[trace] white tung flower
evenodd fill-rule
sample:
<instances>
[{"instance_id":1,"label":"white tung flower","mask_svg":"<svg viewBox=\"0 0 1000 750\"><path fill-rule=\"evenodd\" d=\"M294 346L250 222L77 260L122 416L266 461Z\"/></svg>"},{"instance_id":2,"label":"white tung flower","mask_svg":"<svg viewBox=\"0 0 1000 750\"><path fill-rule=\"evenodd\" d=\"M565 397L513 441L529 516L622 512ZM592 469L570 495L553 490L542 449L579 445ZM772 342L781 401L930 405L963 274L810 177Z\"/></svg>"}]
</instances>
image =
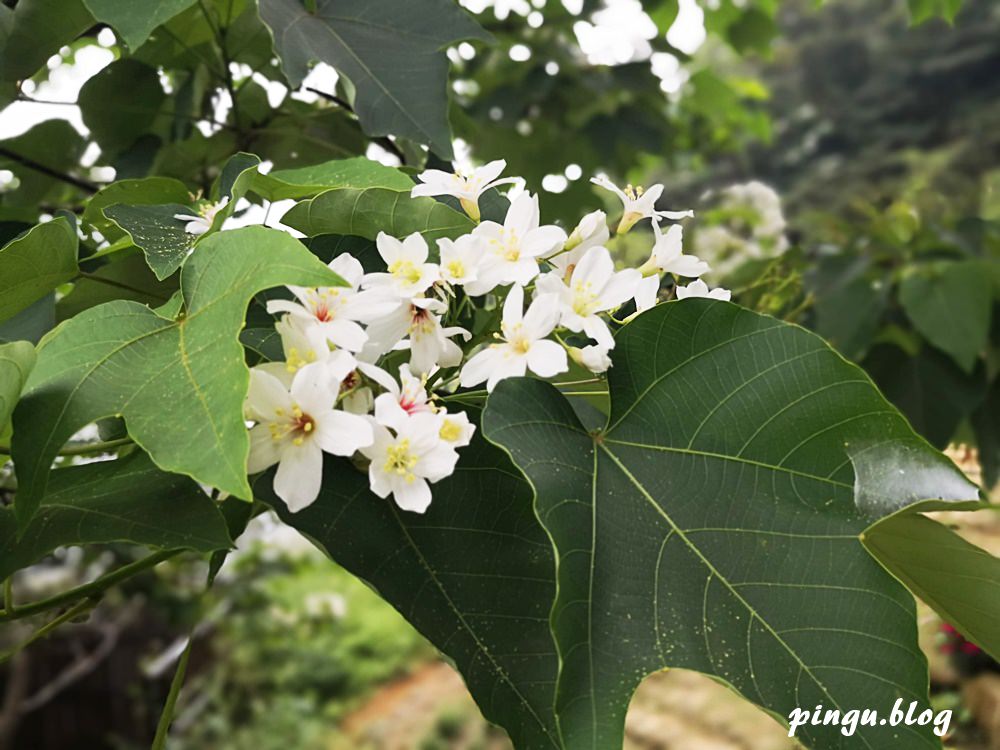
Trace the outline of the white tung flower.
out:
<instances>
[{"instance_id":1,"label":"white tung flower","mask_svg":"<svg viewBox=\"0 0 1000 750\"><path fill-rule=\"evenodd\" d=\"M407 417L394 432L371 419L374 436L373 444L360 450L370 460L369 477L371 491L384 499L390 495L401 509L421 513L430 505L432 497L429 483L437 482L453 473L458 457L453 445L440 437L440 420L437 414L423 413Z\"/></svg>"},{"instance_id":2,"label":"white tung flower","mask_svg":"<svg viewBox=\"0 0 1000 750\"><path fill-rule=\"evenodd\" d=\"M547 259L566 278L586 252L593 247L602 246L607 242L610 237L606 215L603 211L597 210L584 216L566 241L563 251Z\"/></svg>"},{"instance_id":3,"label":"white tung flower","mask_svg":"<svg viewBox=\"0 0 1000 750\"><path fill-rule=\"evenodd\" d=\"M608 349L598 345L589 345L583 348L571 347L569 350L570 357L577 363L596 374L600 374L606 372L612 364Z\"/></svg>"},{"instance_id":4,"label":"white tung flower","mask_svg":"<svg viewBox=\"0 0 1000 750\"><path fill-rule=\"evenodd\" d=\"M383 370L379 371L386 378L378 377L377 381L388 390L375 399L375 420L381 425L395 429L401 429L409 416L420 413L434 413L434 406L425 388L426 377L418 377L413 375L408 365L404 364L399 367L399 384Z\"/></svg>"},{"instance_id":5,"label":"white tung flower","mask_svg":"<svg viewBox=\"0 0 1000 750\"><path fill-rule=\"evenodd\" d=\"M471 235L464 235L453 241L444 237L437 241L440 259L439 268L440 276L443 281L453 285L466 285L476 280L484 252L484 244Z\"/></svg>"},{"instance_id":6,"label":"white tung flower","mask_svg":"<svg viewBox=\"0 0 1000 750\"><path fill-rule=\"evenodd\" d=\"M664 188L662 184L653 185L647 190L629 185L623 190L619 188L606 177L600 176L592 178L591 182L615 193L623 201L623 215L617 229L618 234L627 233L640 219L660 217L675 220L693 216L693 211L659 211L655 210L655 204L662 194Z\"/></svg>"},{"instance_id":7,"label":"white tung flower","mask_svg":"<svg viewBox=\"0 0 1000 750\"><path fill-rule=\"evenodd\" d=\"M683 228L678 224L672 225L664 235L661 231L658 222L654 220L653 225L655 241L650 257L639 270L645 275L656 272L669 273L686 277L697 277L707 273L710 269L709 265L694 255L683 255Z\"/></svg>"},{"instance_id":8,"label":"white tung flower","mask_svg":"<svg viewBox=\"0 0 1000 750\"><path fill-rule=\"evenodd\" d=\"M320 490L322 475L322 452L346 457L373 442L373 429L365 418L335 409L340 382L346 373L324 363L316 363L299 369L288 388L275 376L257 368L251 369L250 386L245 406L247 417L257 423L250 429L249 473L257 473L277 463L278 468L274 478L274 490L292 512L297 512L314 502Z\"/></svg>"},{"instance_id":9,"label":"white tung flower","mask_svg":"<svg viewBox=\"0 0 1000 750\"><path fill-rule=\"evenodd\" d=\"M614 263L608 250L602 247L594 247L587 251L573 270L568 284L556 273L547 274L537 281L537 292L554 294L558 299L562 326L574 332L584 332L605 349L614 348L614 340L607 325L599 314L616 309L633 297L642 277L638 270L632 269L615 272Z\"/></svg>"},{"instance_id":10,"label":"white tung flower","mask_svg":"<svg viewBox=\"0 0 1000 750\"><path fill-rule=\"evenodd\" d=\"M438 267L434 264L427 262L429 251L426 241L420 233L413 233L401 241L381 231L376 238L376 246L387 267L387 272L373 273L364 277L363 284L366 288L378 288L389 289L402 299L409 299L420 295L439 279Z\"/></svg>"},{"instance_id":11,"label":"white tung flower","mask_svg":"<svg viewBox=\"0 0 1000 750\"><path fill-rule=\"evenodd\" d=\"M710 290L704 281L699 279L690 283L685 287L678 286L676 291L678 299L682 300L688 298L696 298L700 297L726 301L731 300L731 291L720 287Z\"/></svg>"},{"instance_id":12,"label":"white tung flower","mask_svg":"<svg viewBox=\"0 0 1000 750\"><path fill-rule=\"evenodd\" d=\"M210 230L219 211L228 205L230 199L228 196L216 203L210 203L202 205L199 209L198 215L183 213L174 215L175 219L186 222L184 228L186 233L196 236L200 236L206 233Z\"/></svg>"},{"instance_id":13,"label":"white tung flower","mask_svg":"<svg viewBox=\"0 0 1000 750\"><path fill-rule=\"evenodd\" d=\"M450 195L457 198L468 215L475 221L479 221L480 215L478 200L481 195L488 190L499 185L517 182L518 178L507 178L497 179L506 167L505 160L493 161L473 170L471 174L453 173L432 169L423 172L417 176L422 184L416 185L411 191L411 197Z\"/></svg>"},{"instance_id":14,"label":"white tung flower","mask_svg":"<svg viewBox=\"0 0 1000 750\"><path fill-rule=\"evenodd\" d=\"M511 203L502 226L492 221L483 222L474 230L472 236L483 243L484 253L477 278L474 282L466 284L466 291L471 295L476 296L487 293L499 285L512 284L526 285L539 274L538 258L552 254L562 246L566 239L566 233L560 228L553 225L540 226L540 220L537 196L524 193Z\"/></svg>"},{"instance_id":15,"label":"white tung flower","mask_svg":"<svg viewBox=\"0 0 1000 750\"><path fill-rule=\"evenodd\" d=\"M348 286L338 287L308 288L293 286L287 288L298 298L298 303L288 300L270 300L267 304L268 313L286 312L307 325L307 330L303 331L303 336L311 342L314 349L319 346L321 341L355 352L360 351L367 340L367 335L359 323L367 323L384 316L400 306L399 298L386 290L356 291L364 273L360 261L344 253L333 260L328 266L348 282Z\"/></svg>"},{"instance_id":16,"label":"white tung flower","mask_svg":"<svg viewBox=\"0 0 1000 750\"><path fill-rule=\"evenodd\" d=\"M447 310L447 306L438 299L418 297L407 301L391 314L371 323L367 330L369 341L358 357L365 362L374 362L379 357L395 348L409 348L411 352L410 365L415 372L428 373L436 366L451 367L460 363L462 356L461 348L449 339L458 334L468 339L470 333L461 327L442 327L440 314Z\"/></svg>"},{"instance_id":17,"label":"white tung flower","mask_svg":"<svg viewBox=\"0 0 1000 750\"><path fill-rule=\"evenodd\" d=\"M439 437L457 448L466 446L470 443L476 428L470 421L465 412L449 413L442 410L437 413L440 421Z\"/></svg>"},{"instance_id":18,"label":"white tung flower","mask_svg":"<svg viewBox=\"0 0 1000 750\"><path fill-rule=\"evenodd\" d=\"M509 293L503 307L501 343L492 344L472 357L462 369L460 379L461 387L470 387L486 381L488 390L492 391L498 381L508 377L523 376L528 369L541 377L546 378L568 370L567 352L558 343L545 339L557 325L560 316L559 301L555 294L541 294L534 299L527 311L523 313L523 288L515 285Z\"/></svg>"}]
</instances>

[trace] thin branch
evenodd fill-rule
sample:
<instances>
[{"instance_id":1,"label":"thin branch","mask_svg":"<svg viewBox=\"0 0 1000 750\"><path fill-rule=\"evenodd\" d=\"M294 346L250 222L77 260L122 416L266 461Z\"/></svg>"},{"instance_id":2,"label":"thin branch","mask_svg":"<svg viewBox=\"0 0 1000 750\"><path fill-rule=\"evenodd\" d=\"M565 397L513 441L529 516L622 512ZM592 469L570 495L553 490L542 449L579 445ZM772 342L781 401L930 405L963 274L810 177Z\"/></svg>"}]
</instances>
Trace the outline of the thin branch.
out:
<instances>
[{"instance_id":1,"label":"thin branch","mask_svg":"<svg viewBox=\"0 0 1000 750\"><path fill-rule=\"evenodd\" d=\"M56 608L83 599L94 598L118 583L180 554L184 550L177 549L158 551L109 573L91 582L40 601L19 606L12 612L0 612L0 622L6 622L20 619Z\"/></svg>"},{"instance_id":2,"label":"thin branch","mask_svg":"<svg viewBox=\"0 0 1000 750\"><path fill-rule=\"evenodd\" d=\"M63 448L58 451L57 455L62 456L76 456L107 452L121 446L132 444L134 441L130 438L125 437L103 442L95 442L78 445L73 445ZM0 444L0 455L10 455L11 446Z\"/></svg>"},{"instance_id":3,"label":"thin branch","mask_svg":"<svg viewBox=\"0 0 1000 750\"><path fill-rule=\"evenodd\" d=\"M66 183L92 194L98 192L99 186L92 182L59 171L46 166L27 157L18 154L4 147L0 147L0 155L25 167Z\"/></svg>"},{"instance_id":4,"label":"thin branch","mask_svg":"<svg viewBox=\"0 0 1000 750\"><path fill-rule=\"evenodd\" d=\"M59 626L92 608L96 602L88 598L80 601L60 615L47 623L32 634L27 638L0 655L0 665L35 642L45 637Z\"/></svg>"},{"instance_id":5,"label":"thin branch","mask_svg":"<svg viewBox=\"0 0 1000 750\"><path fill-rule=\"evenodd\" d=\"M189 659L194 641L193 633L189 638L186 646L179 660L171 683L166 701L158 723L156 733L150 750L165 750L167 737L174 715L178 698L185 679Z\"/></svg>"},{"instance_id":6,"label":"thin branch","mask_svg":"<svg viewBox=\"0 0 1000 750\"><path fill-rule=\"evenodd\" d=\"M356 116L356 112L350 104L341 98L333 94L330 94L314 87L304 86L304 90L311 92L332 103L344 109L348 112ZM401 164L405 166L407 162L404 152L387 136L371 137L373 142L379 145L394 155L400 160Z\"/></svg>"}]
</instances>

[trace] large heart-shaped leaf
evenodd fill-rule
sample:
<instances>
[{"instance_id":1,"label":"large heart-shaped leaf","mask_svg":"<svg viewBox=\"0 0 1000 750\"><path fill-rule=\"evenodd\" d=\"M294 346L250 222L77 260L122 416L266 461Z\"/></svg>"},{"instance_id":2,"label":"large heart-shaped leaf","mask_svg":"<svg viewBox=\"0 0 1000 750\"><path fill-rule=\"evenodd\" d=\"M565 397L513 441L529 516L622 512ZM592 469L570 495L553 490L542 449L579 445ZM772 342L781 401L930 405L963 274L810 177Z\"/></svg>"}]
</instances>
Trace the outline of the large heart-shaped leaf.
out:
<instances>
[{"instance_id":1,"label":"large heart-shaped leaf","mask_svg":"<svg viewBox=\"0 0 1000 750\"><path fill-rule=\"evenodd\" d=\"M11 508L0 508L0 577L5 578L15 571L30 565L60 546L124 541L164 549L182 548L208 552L229 547L232 543L223 517L215 503L189 478L159 471L143 453L137 453L115 461L98 462L55 471L37 512L18 539L18 526Z\"/></svg>"},{"instance_id":2,"label":"large heart-shaped leaf","mask_svg":"<svg viewBox=\"0 0 1000 750\"><path fill-rule=\"evenodd\" d=\"M992 280L986 264L976 261L961 261L932 266L913 272L901 282L899 294L900 302L916 329L938 348L948 353L963 370L969 372L985 346L989 333L992 304Z\"/></svg>"},{"instance_id":3,"label":"large heart-shaped leaf","mask_svg":"<svg viewBox=\"0 0 1000 750\"><path fill-rule=\"evenodd\" d=\"M442 203L427 197L410 198L408 188L402 190L379 187L365 188L340 188L329 190L294 206L281 218L282 223L309 236L324 234L351 235L374 240L381 231L400 238L419 231L428 241L443 237L455 237L469 232L476 226L469 217Z\"/></svg>"},{"instance_id":4,"label":"large heart-shaped leaf","mask_svg":"<svg viewBox=\"0 0 1000 750\"><path fill-rule=\"evenodd\" d=\"M965 540L949 528L922 515L902 513L882 520L863 535L863 542L869 552L912 591L950 623L996 658L1000 658L1000 559Z\"/></svg>"},{"instance_id":5,"label":"large heart-shaped leaf","mask_svg":"<svg viewBox=\"0 0 1000 750\"><path fill-rule=\"evenodd\" d=\"M197 0L131 0L125 3L118 0L83 0L96 20L106 23L114 28L122 37L131 50L135 50L145 42L155 28L195 3Z\"/></svg>"},{"instance_id":6,"label":"large heart-shaped leaf","mask_svg":"<svg viewBox=\"0 0 1000 750\"><path fill-rule=\"evenodd\" d=\"M555 704L563 741L568 748L621 748L624 716L632 691L644 675L669 665L713 674L779 717L798 707L890 709L898 697L927 704L927 663L917 647L914 607L910 594L869 557L858 538L874 517L923 498L977 499L977 490L953 465L919 438L864 374L808 331L722 302L687 300L660 306L639 317L619 334L610 376L611 414L608 428L590 432L581 425L569 402L551 385L528 379L503 381L491 396L484 417L485 436L506 448L536 489L536 510L557 548L559 589L550 619L562 663ZM834 725L799 727L800 736L812 748L877 747L884 750L940 747L927 727L863 727L849 740Z\"/></svg>"},{"instance_id":7,"label":"large heart-shaped leaf","mask_svg":"<svg viewBox=\"0 0 1000 750\"><path fill-rule=\"evenodd\" d=\"M408 0L317 0L309 11L302 0L260 0L260 16L272 32L285 75L293 88L298 88L314 61L326 62L348 77L356 88L355 110L365 131L373 136L395 134L428 144L443 158L452 158L451 134L447 116L448 102L447 85L448 63L444 48L463 39L491 40L490 36L451 0L423 0L417 4Z\"/></svg>"},{"instance_id":8,"label":"large heart-shaped leaf","mask_svg":"<svg viewBox=\"0 0 1000 750\"><path fill-rule=\"evenodd\" d=\"M180 275L185 312L179 320L164 317L137 302L117 301L91 308L60 325L39 346L37 363L14 417L15 432L13 455L20 485L15 506L21 524L31 517L44 493L52 460L65 441L82 426L107 416L124 416L129 434L163 470L181 473L247 500L251 495L245 474L249 444L242 411L249 378L238 336L250 298L261 290L283 284L322 286L343 284L342 280L295 239L282 232L257 226L210 235L199 247Z\"/></svg>"},{"instance_id":9,"label":"large heart-shaped leaf","mask_svg":"<svg viewBox=\"0 0 1000 750\"><path fill-rule=\"evenodd\" d=\"M77 272L77 256L78 242L75 230L67 218L59 218L44 224L37 225L0 249L0 321L8 318L46 295L59 285L72 279Z\"/></svg>"},{"instance_id":10,"label":"large heart-shaped leaf","mask_svg":"<svg viewBox=\"0 0 1000 750\"><path fill-rule=\"evenodd\" d=\"M166 95L161 85L157 69L132 58L123 58L113 62L86 81L78 94L78 102L84 123L90 129L92 138L100 145L105 159L119 153L136 141L138 137L152 127L166 99Z\"/></svg>"},{"instance_id":11,"label":"large heart-shaped leaf","mask_svg":"<svg viewBox=\"0 0 1000 750\"><path fill-rule=\"evenodd\" d=\"M434 500L425 515L407 512L369 492L368 477L345 460L328 458L324 466L324 485L318 500L310 507L292 515L272 493L270 473L255 482L255 493L274 507L285 522L302 532L339 564L368 582L422 633L455 662L486 718L505 727L518 748L560 748L552 708L558 663L548 623L548 613L555 594L554 561L551 544L533 513L531 490L501 451L478 437L462 453L455 474L434 486Z\"/></svg>"},{"instance_id":12,"label":"large heart-shaped leaf","mask_svg":"<svg viewBox=\"0 0 1000 750\"><path fill-rule=\"evenodd\" d=\"M0 8L0 81L15 81L29 78L44 65L47 59L58 52L61 47L72 42L93 24L93 19L81 0L21 0L13 10L6 4Z\"/></svg>"}]
</instances>

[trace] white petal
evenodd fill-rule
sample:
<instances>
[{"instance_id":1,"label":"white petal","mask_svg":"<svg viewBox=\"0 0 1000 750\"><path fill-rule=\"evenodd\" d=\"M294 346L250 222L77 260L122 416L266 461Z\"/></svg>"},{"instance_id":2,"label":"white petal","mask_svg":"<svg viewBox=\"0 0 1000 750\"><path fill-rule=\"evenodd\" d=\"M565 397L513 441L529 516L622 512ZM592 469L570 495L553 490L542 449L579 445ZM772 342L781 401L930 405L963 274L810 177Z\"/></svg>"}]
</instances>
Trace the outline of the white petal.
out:
<instances>
[{"instance_id":1,"label":"white petal","mask_svg":"<svg viewBox=\"0 0 1000 750\"><path fill-rule=\"evenodd\" d=\"M268 424L258 424L249 430L250 448L247 469L247 474L255 474L266 469L279 461L281 444L273 439Z\"/></svg>"},{"instance_id":2,"label":"white petal","mask_svg":"<svg viewBox=\"0 0 1000 750\"><path fill-rule=\"evenodd\" d=\"M453 473L458 459L458 455L455 449L449 444L439 440L438 444L430 451L422 456L419 465L420 474L424 476L431 482L437 482Z\"/></svg>"},{"instance_id":3,"label":"white petal","mask_svg":"<svg viewBox=\"0 0 1000 750\"><path fill-rule=\"evenodd\" d=\"M506 160L496 160L487 163L475 170L474 177L480 181L483 186L498 178L506 167Z\"/></svg>"},{"instance_id":4,"label":"white petal","mask_svg":"<svg viewBox=\"0 0 1000 750\"><path fill-rule=\"evenodd\" d=\"M336 319L322 324L322 330L327 340L334 345L352 352L357 352L362 350L368 339L368 335L358 323L345 319Z\"/></svg>"},{"instance_id":5,"label":"white petal","mask_svg":"<svg viewBox=\"0 0 1000 750\"><path fill-rule=\"evenodd\" d=\"M579 261L571 276L572 284L590 282L595 289L599 289L605 285L614 272L614 263L608 250L602 247L594 247L587 251Z\"/></svg>"},{"instance_id":6,"label":"white petal","mask_svg":"<svg viewBox=\"0 0 1000 750\"><path fill-rule=\"evenodd\" d=\"M510 290L503 306L502 320L505 325L515 325L522 321L522 315L524 299L524 292L523 287L514 285Z\"/></svg>"},{"instance_id":7,"label":"white petal","mask_svg":"<svg viewBox=\"0 0 1000 750\"><path fill-rule=\"evenodd\" d=\"M412 233L403 240L402 247L403 250L402 257L417 265L425 263L427 259L429 251L426 241L420 233Z\"/></svg>"},{"instance_id":8,"label":"white petal","mask_svg":"<svg viewBox=\"0 0 1000 750\"><path fill-rule=\"evenodd\" d=\"M397 430L404 428L409 417L407 413L400 405L397 397L390 393L384 393L376 398L374 404L374 413L375 419L379 424Z\"/></svg>"},{"instance_id":9,"label":"white petal","mask_svg":"<svg viewBox=\"0 0 1000 750\"><path fill-rule=\"evenodd\" d=\"M489 347L470 358L463 367L460 374L460 384L464 389L482 383L488 379L495 366L502 357L498 348Z\"/></svg>"},{"instance_id":10,"label":"white petal","mask_svg":"<svg viewBox=\"0 0 1000 750\"><path fill-rule=\"evenodd\" d=\"M327 266L335 272L351 285L355 290L364 274L363 266L356 258L348 253L343 253L331 261Z\"/></svg>"},{"instance_id":11,"label":"white petal","mask_svg":"<svg viewBox=\"0 0 1000 750\"><path fill-rule=\"evenodd\" d=\"M399 482L394 485L393 496L397 506L403 510L419 513L424 513L431 503L432 495L430 488L424 479L418 477L410 482Z\"/></svg>"},{"instance_id":12,"label":"white petal","mask_svg":"<svg viewBox=\"0 0 1000 750\"><path fill-rule=\"evenodd\" d=\"M376 246L380 255L387 266L395 262L402 254L403 245L400 241L384 232L380 231L376 239Z\"/></svg>"},{"instance_id":13,"label":"white petal","mask_svg":"<svg viewBox=\"0 0 1000 750\"><path fill-rule=\"evenodd\" d=\"M250 372L250 381L246 404L246 412L248 417L257 421L273 421L280 410L287 414L291 410L292 401L288 391L277 377L258 368L252 368Z\"/></svg>"},{"instance_id":14,"label":"white petal","mask_svg":"<svg viewBox=\"0 0 1000 750\"><path fill-rule=\"evenodd\" d=\"M527 370L527 355L513 354L508 347L503 347L501 355L494 364L487 380L487 391L492 392L498 382L509 377L520 377L525 375Z\"/></svg>"},{"instance_id":15,"label":"white petal","mask_svg":"<svg viewBox=\"0 0 1000 750\"><path fill-rule=\"evenodd\" d=\"M610 349L614 347L614 340L608 327L602 319L595 315L584 318L583 330L603 348Z\"/></svg>"},{"instance_id":16,"label":"white petal","mask_svg":"<svg viewBox=\"0 0 1000 750\"><path fill-rule=\"evenodd\" d=\"M558 323L560 315L560 307L559 298L552 294L542 294L534 299L524 316L523 325L525 333L532 339L541 339L548 335Z\"/></svg>"},{"instance_id":17,"label":"white petal","mask_svg":"<svg viewBox=\"0 0 1000 750\"><path fill-rule=\"evenodd\" d=\"M565 349L559 344L553 341L544 340L533 343L527 355L529 369L541 377L546 378L568 371L568 361Z\"/></svg>"},{"instance_id":18,"label":"white petal","mask_svg":"<svg viewBox=\"0 0 1000 750\"><path fill-rule=\"evenodd\" d=\"M521 244L522 256L539 257L552 254L566 242L567 236L563 230L556 226L546 225L529 232L523 238Z\"/></svg>"},{"instance_id":19,"label":"white petal","mask_svg":"<svg viewBox=\"0 0 1000 750\"><path fill-rule=\"evenodd\" d=\"M664 270L671 273L681 276L690 277L697 277L711 270L708 264L697 257L692 255L681 255L666 265Z\"/></svg>"},{"instance_id":20,"label":"white petal","mask_svg":"<svg viewBox=\"0 0 1000 750\"><path fill-rule=\"evenodd\" d=\"M337 410L334 410L316 421L316 434L313 438L322 450L333 455L350 456L363 447L368 447L374 442L373 429L369 421L364 417Z\"/></svg>"},{"instance_id":21,"label":"white petal","mask_svg":"<svg viewBox=\"0 0 1000 750\"><path fill-rule=\"evenodd\" d=\"M318 496L322 480L322 450L313 440L306 440L301 446L289 445L282 454L277 472L275 474L273 486L275 492L285 503L290 511L295 513L312 504Z\"/></svg>"},{"instance_id":22,"label":"white petal","mask_svg":"<svg viewBox=\"0 0 1000 750\"><path fill-rule=\"evenodd\" d=\"M620 306L635 295L636 291L644 279L637 269L627 269L614 274L599 294L600 310L611 310Z\"/></svg>"},{"instance_id":23,"label":"white petal","mask_svg":"<svg viewBox=\"0 0 1000 750\"><path fill-rule=\"evenodd\" d=\"M660 279L656 274L642 279L637 286L635 292L634 297L636 304L636 311L641 312L654 306L657 301L657 297L660 285Z\"/></svg>"}]
</instances>

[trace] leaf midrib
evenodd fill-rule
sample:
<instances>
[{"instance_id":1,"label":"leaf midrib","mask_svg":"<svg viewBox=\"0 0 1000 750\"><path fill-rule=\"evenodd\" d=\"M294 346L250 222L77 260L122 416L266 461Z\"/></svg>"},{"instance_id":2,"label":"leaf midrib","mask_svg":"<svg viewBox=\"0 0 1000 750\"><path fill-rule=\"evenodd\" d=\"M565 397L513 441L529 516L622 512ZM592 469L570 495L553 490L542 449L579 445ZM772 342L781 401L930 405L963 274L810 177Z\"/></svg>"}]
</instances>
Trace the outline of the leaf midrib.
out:
<instances>
[{"instance_id":1,"label":"leaf midrib","mask_svg":"<svg viewBox=\"0 0 1000 750\"><path fill-rule=\"evenodd\" d=\"M746 609L752 618L756 618L761 624L795 661L803 672L807 674L836 708L841 711L841 706L828 691L826 687L802 660L799 655L734 587L729 581L688 537L685 532L655 500L619 458L602 441L599 446L648 503L669 525L671 529L685 544L688 548L703 564L711 575L718 579L726 588ZM859 735L868 748L875 750L863 735ZM596 486L597 473L595 468L594 485Z\"/></svg>"}]
</instances>

